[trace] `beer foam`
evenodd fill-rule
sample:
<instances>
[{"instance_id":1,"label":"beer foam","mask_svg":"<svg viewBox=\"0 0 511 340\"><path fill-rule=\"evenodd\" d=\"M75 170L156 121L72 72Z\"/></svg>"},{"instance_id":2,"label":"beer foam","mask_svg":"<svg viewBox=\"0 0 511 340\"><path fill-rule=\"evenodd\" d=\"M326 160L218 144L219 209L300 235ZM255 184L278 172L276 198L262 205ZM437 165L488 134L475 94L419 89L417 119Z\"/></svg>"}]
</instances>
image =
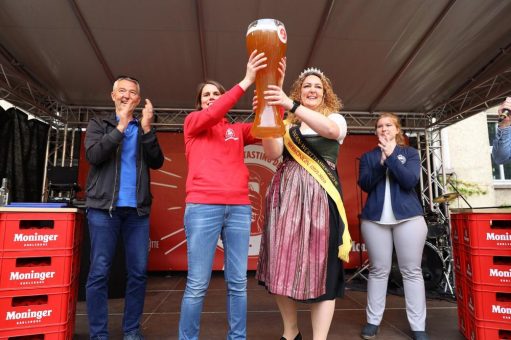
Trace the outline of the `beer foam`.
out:
<instances>
[{"instance_id":1,"label":"beer foam","mask_svg":"<svg viewBox=\"0 0 511 340\"><path fill-rule=\"evenodd\" d=\"M253 27L252 24L251 24L247 31L247 35L257 30L270 30L277 31L280 25L284 26L280 23L280 22L274 19L259 19L255 25Z\"/></svg>"}]
</instances>

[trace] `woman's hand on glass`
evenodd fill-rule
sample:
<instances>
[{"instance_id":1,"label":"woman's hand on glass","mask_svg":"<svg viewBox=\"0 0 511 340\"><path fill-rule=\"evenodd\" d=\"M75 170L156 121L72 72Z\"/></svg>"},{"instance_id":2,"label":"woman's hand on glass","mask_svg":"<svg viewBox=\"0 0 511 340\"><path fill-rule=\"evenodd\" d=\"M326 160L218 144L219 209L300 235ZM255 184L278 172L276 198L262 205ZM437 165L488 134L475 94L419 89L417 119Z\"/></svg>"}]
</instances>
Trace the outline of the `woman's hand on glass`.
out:
<instances>
[{"instance_id":1,"label":"woman's hand on glass","mask_svg":"<svg viewBox=\"0 0 511 340\"><path fill-rule=\"evenodd\" d=\"M252 104L252 111L255 112L256 112L258 104L257 92L258 91L254 90L254 94Z\"/></svg>"},{"instance_id":2,"label":"woman's hand on glass","mask_svg":"<svg viewBox=\"0 0 511 340\"><path fill-rule=\"evenodd\" d=\"M264 52L258 53L257 54L257 50L254 50L249 57L249 59L247 63L246 71L245 80L247 80L252 84L255 80L256 75L257 71L258 71L266 67L268 65L265 63L268 59L264 56Z\"/></svg>"},{"instance_id":3,"label":"woman's hand on glass","mask_svg":"<svg viewBox=\"0 0 511 340\"><path fill-rule=\"evenodd\" d=\"M274 85L269 85L267 90L263 94L267 104L275 106L277 105L283 107L287 110L291 109L293 105L293 101L285 94L281 87Z\"/></svg>"},{"instance_id":4,"label":"woman's hand on glass","mask_svg":"<svg viewBox=\"0 0 511 340\"><path fill-rule=\"evenodd\" d=\"M277 84L280 88L283 88L284 81L286 68L287 64L286 65L287 61L286 57L284 57L279 61L279 65L278 70L279 76Z\"/></svg>"}]
</instances>

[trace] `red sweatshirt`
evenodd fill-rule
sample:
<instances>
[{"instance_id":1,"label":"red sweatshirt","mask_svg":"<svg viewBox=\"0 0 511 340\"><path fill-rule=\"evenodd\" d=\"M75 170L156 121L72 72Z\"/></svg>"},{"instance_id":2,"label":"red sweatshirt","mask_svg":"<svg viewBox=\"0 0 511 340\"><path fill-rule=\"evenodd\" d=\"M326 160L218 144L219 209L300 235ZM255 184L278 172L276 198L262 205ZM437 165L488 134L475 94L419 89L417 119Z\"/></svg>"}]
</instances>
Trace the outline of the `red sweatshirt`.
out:
<instances>
[{"instance_id":1,"label":"red sweatshirt","mask_svg":"<svg viewBox=\"0 0 511 340\"><path fill-rule=\"evenodd\" d=\"M222 95L212 104L208 108L190 113L185 119L184 126L185 153L188 165L188 172L186 184L186 203L216 204L251 204L248 195L248 183L249 173L244 161L244 146L259 141L250 134L251 123L229 123L225 117L228 112L236 103L244 93L243 89L238 85L234 87Z\"/></svg>"}]
</instances>

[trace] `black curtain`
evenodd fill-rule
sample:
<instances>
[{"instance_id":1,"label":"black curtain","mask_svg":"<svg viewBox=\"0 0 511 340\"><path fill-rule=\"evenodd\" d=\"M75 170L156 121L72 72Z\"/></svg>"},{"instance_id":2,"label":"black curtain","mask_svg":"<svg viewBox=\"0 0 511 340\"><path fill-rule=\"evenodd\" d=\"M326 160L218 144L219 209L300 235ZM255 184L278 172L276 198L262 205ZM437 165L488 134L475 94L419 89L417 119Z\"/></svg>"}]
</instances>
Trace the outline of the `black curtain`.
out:
<instances>
[{"instance_id":1,"label":"black curtain","mask_svg":"<svg viewBox=\"0 0 511 340\"><path fill-rule=\"evenodd\" d=\"M21 111L13 107L5 111L0 107L0 178L8 178L10 186L10 202L40 202L45 163L44 164L49 125L35 119L28 120L28 116Z\"/></svg>"}]
</instances>

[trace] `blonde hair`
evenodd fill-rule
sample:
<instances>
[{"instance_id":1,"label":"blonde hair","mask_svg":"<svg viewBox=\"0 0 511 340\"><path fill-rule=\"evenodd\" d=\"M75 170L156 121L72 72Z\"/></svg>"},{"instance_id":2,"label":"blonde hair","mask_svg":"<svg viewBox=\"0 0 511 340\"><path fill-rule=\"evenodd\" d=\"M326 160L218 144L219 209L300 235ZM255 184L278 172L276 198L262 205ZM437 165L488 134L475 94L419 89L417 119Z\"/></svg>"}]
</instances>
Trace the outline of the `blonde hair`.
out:
<instances>
[{"instance_id":1,"label":"blonde hair","mask_svg":"<svg viewBox=\"0 0 511 340\"><path fill-rule=\"evenodd\" d=\"M296 79L291 88L290 94L290 98L299 102L301 98L301 89L304 81L306 77L310 75L314 75L318 77L321 81L323 88L323 100L321 105L317 111L321 113L326 116L330 115L331 113L340 112L343 107L343 103L334 92L332 86L330 79L323 74L320 70L316 69L309 71L309 69L300 74L300 76ZM288 119L293 123L297 123L299 120L295 114L288 112Z\"/></svg>"},{"instance_id":2,"label":"blonde hair","mask_svg":"<svg viewBox=\"0 0 511 340\"><path fill-rule=\"evenodd\" d=\"M375 130L377 129L378 123L382 118L390 118L392 121L394 125L399 131L395 138L397 144L401 146L406 146L405 140L402 128L399 117L394 113L390 112L382 112L378 117L378 118L375 123Z\"/></svg>"}]
</instances>

